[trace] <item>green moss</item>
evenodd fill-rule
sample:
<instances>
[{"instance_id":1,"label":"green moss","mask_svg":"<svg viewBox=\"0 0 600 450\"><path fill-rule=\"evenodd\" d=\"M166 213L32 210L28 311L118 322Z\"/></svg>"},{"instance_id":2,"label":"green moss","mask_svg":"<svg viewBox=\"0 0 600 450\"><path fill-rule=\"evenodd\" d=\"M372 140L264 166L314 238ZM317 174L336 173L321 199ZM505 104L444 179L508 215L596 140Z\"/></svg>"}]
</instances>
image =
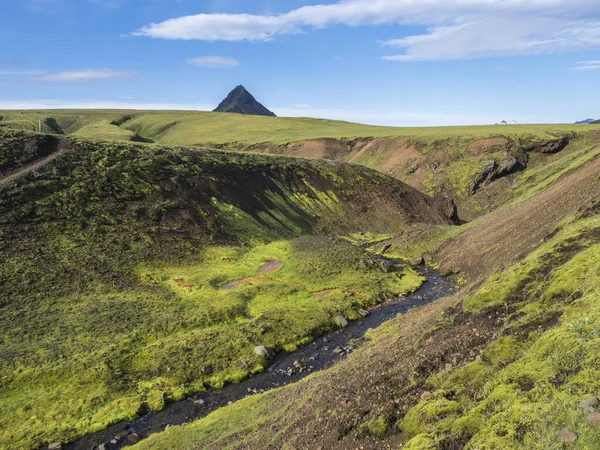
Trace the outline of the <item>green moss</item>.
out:
<instances>
[{"instance_id":1,"label":"green moss","mask_svg":"<svg viewBox=\"0 0 600 450\"><path fill-rule=\"evenodd\" d=\"M443 426L442 423L446 423L461 412L462 406L458 402L447 399L443 397L443 392L439 392L416 406L410 409L406 416L399 422L398 427L401 431L410 435L414 436L432 431L435 426Z\"/></svg>"},{"instance_id":2,"label":"green moss","mask_svg":"<svg viewBox=\"0 0 600 450\"><path fill-rule=\"evenodd\" d=\"M403 450L438 450L434 437L432 435L423 433L416 436L409 441L403 446Z\"/></svg>"},{"instance_id":3,"label":"green moss","mask_svg":"<svg viewBox=\"0 0 600 450\"><path fill-rule=\"evenodd\" d=\"M388 423L387 422L387 418L384 416L380 416L367 423L366 427L368 431L373 437L380 438L384 437L387 430Z\"/></svg>"},{"instance_id":4,"label":"green moss","mask_svg":"<svg viewBox=\"0 0 600 450\"><path fill-rule=\"evenodd\" d=\"M435 446L463 446L467 449L563 449L555 435L562 429L575 432L578 436L574 448L594 448L594 441L599 435L597 427L585 425L585 413L576 406L580 400L598 395L600 360L597 355L600 344L600 304L597 297L598 275L600 271L600 237L598 216L568 219L554 236L519 264L502 274L494 276L477 291L465 300L464 308L487 316L494 307L509 315L499 336L483 352L481 362L471 363L449 375L431 377L427 384L439 390L410 410L400 425L401 430L412 435L426 434L427 442L433 441ZM448 400L445 396L450 389L455 400ZM439 414L437 409L443 411L450 410L448 414Z\"/></svg>"}]
</instances>

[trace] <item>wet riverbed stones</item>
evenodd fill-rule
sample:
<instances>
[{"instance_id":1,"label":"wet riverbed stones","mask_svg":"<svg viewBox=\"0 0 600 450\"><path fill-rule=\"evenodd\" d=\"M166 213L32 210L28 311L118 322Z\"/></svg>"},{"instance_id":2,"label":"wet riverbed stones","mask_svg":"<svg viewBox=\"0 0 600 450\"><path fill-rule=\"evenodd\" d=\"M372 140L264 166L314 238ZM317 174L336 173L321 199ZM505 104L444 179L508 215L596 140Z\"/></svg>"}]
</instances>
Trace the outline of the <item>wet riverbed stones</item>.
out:
<instances>
[{"instance_id":1,"label":"wet riverbed stones","mask_svg":"<svg viewBox=\"0 0 600 450\"><path fill-rule=\"evenodd\" d=\"M336 316L335 320L338 325L343 328L345 328L348 326L348 322L344 317L340 315L341 316Z\"/></svg>"}]
</instances>

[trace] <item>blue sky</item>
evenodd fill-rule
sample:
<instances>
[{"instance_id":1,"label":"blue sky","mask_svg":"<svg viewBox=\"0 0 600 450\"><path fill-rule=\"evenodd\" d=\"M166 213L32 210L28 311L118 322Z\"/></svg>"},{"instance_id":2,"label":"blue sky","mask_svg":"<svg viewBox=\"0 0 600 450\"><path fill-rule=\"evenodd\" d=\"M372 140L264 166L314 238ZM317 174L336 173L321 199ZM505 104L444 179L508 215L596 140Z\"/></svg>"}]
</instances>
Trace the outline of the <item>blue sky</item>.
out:
<instances>
[{"instance_id":1,"label":"blue sky","mask_svg":"<svg viewBox=\"0 0 600 450\"><path fill-rule=\"evenodd\" d=\"M510 120L521 122L571 122L589 117L600 118L600 5L597 0L344 0L340 1L144 0L3 0L0 22L0 109L67 107L161 109L213 109L232 88L243 83L260 101L280 115L321 117L398 126L481 124Z\"/></svg>"}]
</instances>

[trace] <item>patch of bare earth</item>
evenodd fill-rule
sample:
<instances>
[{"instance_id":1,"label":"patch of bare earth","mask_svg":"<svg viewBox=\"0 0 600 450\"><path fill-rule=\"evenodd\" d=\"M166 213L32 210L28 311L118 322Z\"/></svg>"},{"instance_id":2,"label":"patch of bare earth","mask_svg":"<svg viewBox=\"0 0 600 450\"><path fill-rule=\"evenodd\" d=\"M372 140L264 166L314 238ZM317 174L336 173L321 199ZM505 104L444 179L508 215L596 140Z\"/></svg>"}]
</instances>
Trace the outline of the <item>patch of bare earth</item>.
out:
<instances>
[{"instance_id":1,"label":"patch of bare earth","mask_svg":"<svg viewBox=\"0 0 600 450\"><path fill-rule=\"evenodd\" d=\"M542 192L515 207L504 208L493 212L482 218L473 226L460 235L443 244L438 251L438 258L443 266L458 269L472 279L480 278L493 272L505 269L513 265L540 245L544 238L564 219L574 215L600 199L600 157L561 179Z\"/></svg>"}]
</instances>

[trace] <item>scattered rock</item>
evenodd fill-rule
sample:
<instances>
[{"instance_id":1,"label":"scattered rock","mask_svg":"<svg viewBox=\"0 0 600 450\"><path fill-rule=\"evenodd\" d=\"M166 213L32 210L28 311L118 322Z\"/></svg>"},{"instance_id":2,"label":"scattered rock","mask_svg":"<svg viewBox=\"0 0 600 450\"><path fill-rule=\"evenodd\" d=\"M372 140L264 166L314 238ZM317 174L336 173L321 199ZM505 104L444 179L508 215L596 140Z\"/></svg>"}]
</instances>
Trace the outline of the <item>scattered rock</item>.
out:
<instances>
[{"instance_id":1,"label":"scattered rock","mask_svg":"<svg viewBox=\"0 0 600 450\"><path fill-rule=\"evenodd\" d=\"M561 431L557 433L557 438L559 442L565 443L569 443L574 442L577 440L577 436L575 433L564 430Z\"/></svg>"},{"instance_id":2,"label":"scattered rock","mask_svg":"<svg viewBox=\"0 0 600 450\"><path fill-rule=\"evenodd\" d=\"M427 254L423 255L423 260L425 264L429 264L433 262L433 256L430 254Z\"/></svg>"},{"instance_id":3,"label":"scattered rock","mask_svg":"<svg viewBox=\"0 0 600 450\"><path fill-rule=\"evenodd\" d=\"M416 266L420 266L424 264L424 260L423 256L418 256L412 260L412 264Z\"/></svg>"},{"instance_id":4,"label":"scattered rock","mask_svg":"<svg viewBox=\"0 0 600 450\"><path fill-rule=\"evenodd\" d=\"M578 407L586 411L593 411L593 408L597 407L600 403L598 399L594 397L593 397L582 400L579 404Z\"/></svg>"},{"instance_id":5,"label":"scattered rock","mask_svg":"<svg viewBox=\"0 0 600 450\"><path fill-rule=\"evenodd\" d=\"M248 370L249 368L249 364L244 360L239 360L238 363L241 369Z\"/></svg>"},{"instance_id":6,"label":"scattered rock","mask_svg":"<svg viewBox=\"0 0 600 450\"><path fill-rule=\"evenodd\" d=\"M142 402L136 411L136 415L141 417L142 416L146 415L150 410L149 406L147 402Z\"/></svg>"},{"instance_id":7,"label":"scattered rock","mask_svg":"<svg viewBox=\"0 0 600 450\"><path fill-rule=\"evenodd\" d=\"M338 354L344 353L343 352L343 351L340 347L336 347L333 351L333 353Z\"/></svg>"},{"instance_id":8,"label":"scattered rock","mask_svg":"<svg viewBox=\"0 0 600 450\"><path fill-rule=\"evenodd\" d=\"M201 372L203 375L207 375L212 374L213 370L212 366L202 366L201 371Z\"/></svg>"},{"instance_id":9,"label":"scattered rock","mask_svg":"<svg viewBox=\"0 0 600 450\"><path fill-rule=\"evenodd\" d=\"M348 321L342 316L337 316L335 319L339 326L343 328L347 327L348 325Z\"/></svg>"},{"instance_id":10,"label":"scattered rock","mask_svg":"<svg viewBox=\"0 0 600 450\"><path fill-rule=\"evenodd\" d=\"M391 247L392 245L389 243L385 243L387 244L383 244L383 245L380 252L382 255L386 253Z\"/></svg>"},{"instance_id":11,"label":"scattered rock","mask_svg":"<svg viewBox=\"0 0 600 450\"><path fill-rule=\"evenodd\" d=\"M596 412L589 412L586 417L586 424L590 426L595 427L599 424L600 424L600 413Z\"/></svg>"},{"instance_id":12,"label":"scattered rock","mask_svg":"<svg viewBox=\"0 0 600 450\"><path fill-rule=\"evenodd\" d=\"M204 406L205 402L204 400L200 399L193 401L193 404L197 406Z\"/></svg>"},{"instance_id":13,"label":"scattered rock","mask_svg":"<svg viewBox=\"0 0 600 450\"><path fill-rule=\"evenodd\" d=\"M366 310L361 310L360 309L359 314L362 318L366 318L369 314L370 313Z\"/></svg>"},{"instance_id":14,"label":"scattered rock","mask_svg":"<svg viewBox=\"0 0 600 450\"><path fill-rule=\"evenodd\" d=\"M48 449L49 450L61 450L62 448L62 443L60 442L57 442L49 444Z\"/></svg>"},{"instance_id":15,"label":"scattered rock","mask_svg":"<svg viewBox=\"0 0 600 450\"><path fill-rule=\"evenodd\" d=\"M138 434L134 433L127 435L127 439L128 443L133 444L135 444L139 442L140 441L140 437Z\"/></svg>"},{"instance_id":16,"label":"scattered rock","mask_svg":"<svg viewBox=\"0 0 600 450\"><path fill-rule=\"evenodd\" d=\"M254 350L255 354L256 354L265 358L267 358L271 355L265 346L256 346Z\"/></svg>"},{"instance_id":17,"label":"scattered rock","mask_svg":"<svg viewBox=\"0 0 600 450\"><path fill-rule=\"evenodd\" d=\"M379 263L379 267L383 273L388 273L390 268L390 264L389 261L385 260L381 260Z\"/></svg>"},{"instance_id":18,"label":"scattered rock","mask_svg":"<svg viewBox=\"0 0 600 450\"><path fill-rule=\"evenodd\" d=\"M100 444L97 448L97 450L108 450L108 445L106 444Z\"/></svg>"}]
</instances>

